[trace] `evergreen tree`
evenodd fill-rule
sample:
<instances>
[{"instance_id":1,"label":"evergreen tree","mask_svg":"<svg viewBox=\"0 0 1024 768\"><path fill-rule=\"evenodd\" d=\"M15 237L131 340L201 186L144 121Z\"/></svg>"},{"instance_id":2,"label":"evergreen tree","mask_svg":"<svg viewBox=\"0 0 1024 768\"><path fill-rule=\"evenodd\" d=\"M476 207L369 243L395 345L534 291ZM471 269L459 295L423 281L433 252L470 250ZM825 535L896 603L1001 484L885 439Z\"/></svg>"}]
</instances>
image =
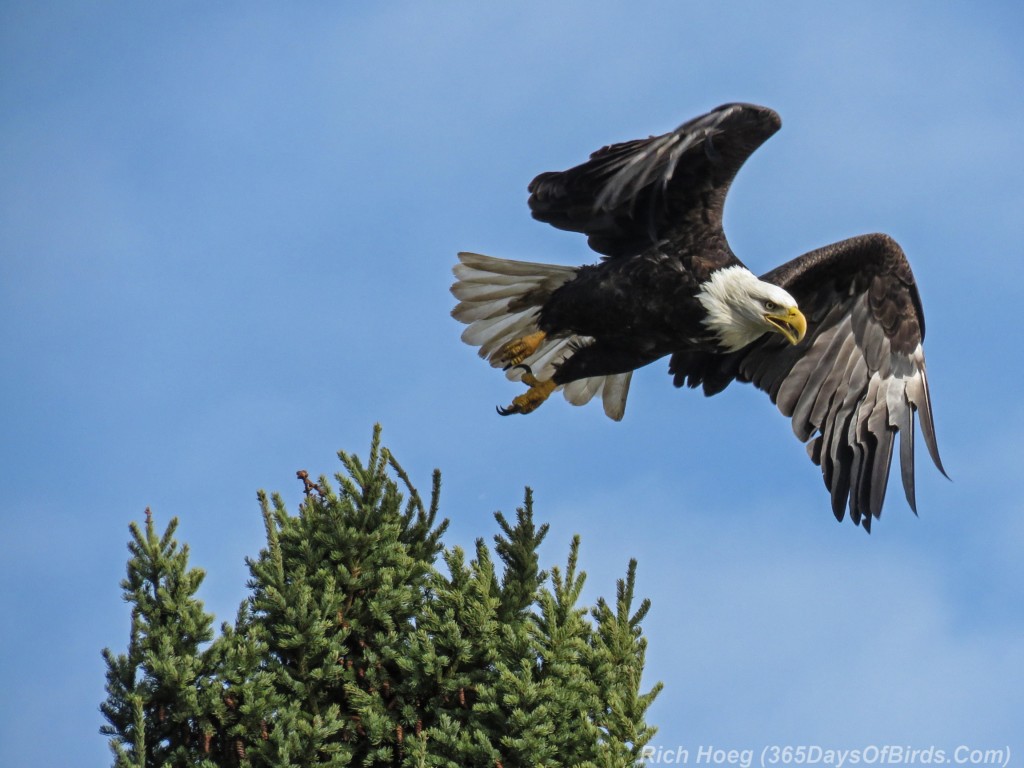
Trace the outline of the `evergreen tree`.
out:
<instances>
[{"instance_id":1,"label":"evergreen tree","mask_svg":"<svg viewBox=\"0 0 1024 768\"><path fill-rule=\"evenodd\" d=\"M100 730L111 737L117 768L160 766L209 766L210 741L215 734L214 717L220 706L215 677L217 649L200 647L212 638L212 616L204 612L202 603L194 597L205 575L202 570L188 567L188 546L180 548L173 537L179 521L173 518L162 536L157 536L151 514L147 508L144 533L135 522L129 527L132 537L127 576L121 583L125 599L133 605L128 653L115 655L105 648L108 699L100 707L109 723Z\"/></svg>"},{"instance_id":2,"label":"evergreen tree","mask_svg":"<svg viewBox=\"0 0 1024 768\"><path fill-rule=\"evenodd\" d=\"M614 611L602 600L589 611L578 604L586 575L577 568L580 539L574 537L565 570L540 571L538 549L549 528L535 525L530 490L512 525L499 511L494 549L501 564L500 575L487 545L478 539L471 559L459 548L444 549L441 540L448 521L438 521L440 477L435 471L429 503L425 504L400 465L382 445L376 428L367 462L340 452L345 473L313 482L301 471L306 497L293 516L279 497L259 493L268 545L248 563L250 595L214 640L211 619L195 596L204 574L188 567L188 550L175 542L176 518L159 538L147 509L145 534L134 523L124 595L134 609L128 654L115 655L106 649L108 698L101 706L117 766L498 766L633 766L655 730L643 719L661 684L644 694L640 687L646 644L640 625L650 605L646 600L634 611L635 560L619 585Z\"/></svg>"}]
</instances>

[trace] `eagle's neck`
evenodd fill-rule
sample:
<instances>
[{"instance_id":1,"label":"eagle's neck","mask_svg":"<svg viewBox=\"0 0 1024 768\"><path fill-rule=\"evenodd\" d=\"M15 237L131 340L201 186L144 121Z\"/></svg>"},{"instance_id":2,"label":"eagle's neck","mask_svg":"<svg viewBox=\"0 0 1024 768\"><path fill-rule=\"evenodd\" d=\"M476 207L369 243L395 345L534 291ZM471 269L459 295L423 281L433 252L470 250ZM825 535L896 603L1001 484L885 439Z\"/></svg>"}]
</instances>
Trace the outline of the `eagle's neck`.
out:
<instances>
[{"instance_id":1,"label":"eagle's neck","mask_svg":"<svg viewBox=\"0 0 1024 768\"><path fill-rule=\"evenodd\" d=\"M765 333L767 328L758 320L757 314L750 305L750 298L761 281L744 266L736 265L715 271L707 281L703 283L697 297L707 313L703 323L716 338L723 351L731 352L741 349Z\"/></svg>"}]
</instances>

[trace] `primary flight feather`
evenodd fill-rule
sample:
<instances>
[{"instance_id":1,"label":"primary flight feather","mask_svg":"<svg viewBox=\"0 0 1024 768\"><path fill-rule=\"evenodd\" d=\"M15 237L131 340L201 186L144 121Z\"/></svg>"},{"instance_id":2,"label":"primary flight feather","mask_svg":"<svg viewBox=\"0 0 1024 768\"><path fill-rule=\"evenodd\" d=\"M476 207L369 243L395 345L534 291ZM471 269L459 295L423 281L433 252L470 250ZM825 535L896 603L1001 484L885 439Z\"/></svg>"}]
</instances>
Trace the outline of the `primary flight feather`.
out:
<instances>
[{"instance_id":1,"label":"primary flight feather","mask_svg":"<svg viewBox=\"0 0 1024 768\"><path fill-rule=\"evenodd\" d=\"M924 319L916 284L902 249L882 233L860 236L815 250L757 277L731 252L722 228L723 205L730 183L745 160L782 125L774 110L749 104L726 104L661 136L611 145L594 153L587 162L565 171L540 174L529 186L529 206L535 219L587 235L589 246L605 257L595 265L567 267L460 253L452 292L459 302L451 314L468 326L461 337L494 365L530 387L499 413L530 413L560 387L570 402L581 406L600 394L607 416L622 419L632 371L667 355L676 386L700 387L711 396L733 381L750 382L770 395L822 471L836 518L842 520L848 508L853 521L868 530L881 511L898 432L902 484L909 504L915 510L913 445L915 411L931 458L943 474L935 437L923 352Z\"/></svg>"}]
</instances>

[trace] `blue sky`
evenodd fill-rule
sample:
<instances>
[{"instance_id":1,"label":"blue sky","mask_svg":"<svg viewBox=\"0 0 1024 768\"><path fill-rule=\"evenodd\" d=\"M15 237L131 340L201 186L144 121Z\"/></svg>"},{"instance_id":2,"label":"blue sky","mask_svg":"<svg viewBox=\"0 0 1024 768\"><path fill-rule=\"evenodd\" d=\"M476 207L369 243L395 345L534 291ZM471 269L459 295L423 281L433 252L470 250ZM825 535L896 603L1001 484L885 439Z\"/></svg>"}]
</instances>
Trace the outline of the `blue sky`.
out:
<instances>
[{"instance_id":1,"label":"blue sky","mask_svg":"<svg viewBox=\"0 0 1024 768\"><path fill-rule=\"evenodd\" d=\"M452 545L494 535L493 510L513 511L531 485L538 518L551 524L543 562L563 563L572 533L581 533L588 599L611 595L631 556L639 559L639 593L650 597L648 680L667 684L650 714L658 746L753 748L774 744L1002 748L1024 755L1024 606L1020 288L1022 275L1024 14L1017 3L641 2L197 4L3 3L0 12L0 388L3 403L0 566L0 765L110 764L97 707L104 695L101 647L125 648L129 617L120 595L129 525L150 505L160 526L177 515L194 564L208 571L201 595L218 620L231 620L245 593L245 558L263 543L256 489L281 490L293 509L301 497L294 470L334 473L337 449L365 452L374 423L421 487L440 466ZM778 109L784 126L744 167L726 205L726 229L735 252L756 272L826 243L874 230L894 235L912 260L927 315L926 351L940 446L951 483L918 455L918 519L894 486L872 535L834 520L817 470L764 394L737 385L714 399L674 388L662 362L635 375L624 422L553 399L531 417L500 419L493 410L519 392L460 342L448 289L456 250L568 264L594 261L582 238L531 221L524 187L538 172L569 167L603 144L662 132L721 103L740 99Z\"/></svg>"}]
</instances>

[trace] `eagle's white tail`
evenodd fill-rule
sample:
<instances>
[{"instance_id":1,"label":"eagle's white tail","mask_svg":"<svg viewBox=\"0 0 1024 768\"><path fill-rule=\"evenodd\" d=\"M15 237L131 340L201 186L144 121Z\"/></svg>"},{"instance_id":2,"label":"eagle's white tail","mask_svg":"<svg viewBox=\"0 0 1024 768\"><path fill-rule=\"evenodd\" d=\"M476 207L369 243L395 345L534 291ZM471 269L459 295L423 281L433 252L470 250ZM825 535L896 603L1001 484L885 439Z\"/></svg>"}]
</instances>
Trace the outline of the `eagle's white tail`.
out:
<instances>
[{"instance_id":1,"label":"eagle's white tail","mask_svg":"<svg viewBox=\"0 0 1024 768\"><path fill-rule=\"evenodd\" d=\"M555 265L508 260L463 251L458 255L460 262L453 270L457 280L450 290L459 301L452 313L452 317L468 325L461 337L466 343L479 348L478 353L496 367L503 365L493 356L504 344L539 331L537 323L540 309L554 291L575 276L577 268ZM627 373L576 380L561 387L566 398L573 405L584 405L596 395L601 394L605 412L612 419L619 420L623 417L631 375ZM539 380L548 380L553 374L557 364L572 354L573 350L592 342L590 336L546 336L533 353L523 360ZM505 372L509 379L520 380L524 370L512 367Z\"/></svg>"}]
</instances>

